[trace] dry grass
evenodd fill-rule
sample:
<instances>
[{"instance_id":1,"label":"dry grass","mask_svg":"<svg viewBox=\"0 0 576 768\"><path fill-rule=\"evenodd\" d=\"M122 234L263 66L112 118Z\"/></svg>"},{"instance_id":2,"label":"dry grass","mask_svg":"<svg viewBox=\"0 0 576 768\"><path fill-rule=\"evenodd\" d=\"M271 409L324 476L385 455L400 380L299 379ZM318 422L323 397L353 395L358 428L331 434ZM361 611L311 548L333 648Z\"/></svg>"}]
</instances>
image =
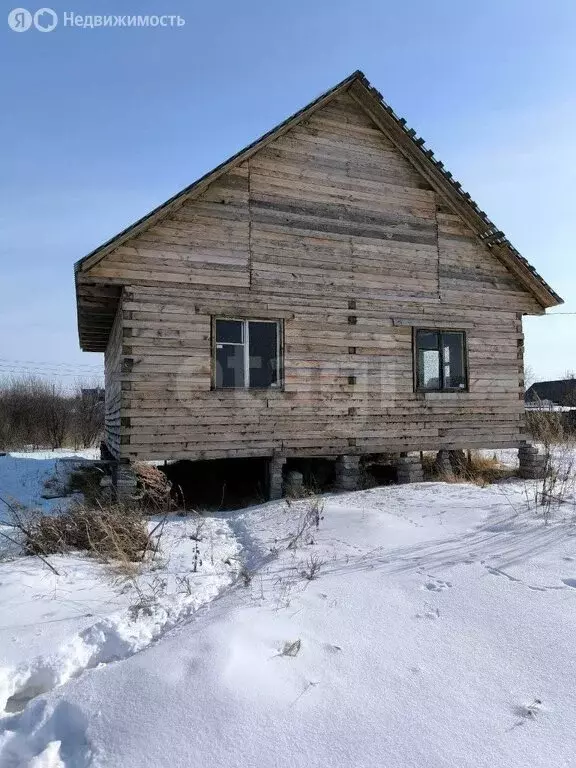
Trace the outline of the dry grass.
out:
<instances>
[{"instance_id":1,"label":"dry grass","mask_svg":"<svg viewBox=\"0 0 576 768\"><path fill-rule=\"evenodd\" d=\"M119 575L126 577L134 574L148 554L156 555L168 512L174 508L170 483L164 474L155 467L143 464L135 466L139 484L133 497L127 501L120 501L110 497L109 487L102 488L99 481L106 476L106 465L80 467L70 478L69 490L83 493L84 501L71 503L66 509L56 514L47 514L0 498L0 502L8 512L7 526L12 529L11 533L0 532L0 536L25 554L39 557L53 572L58 573L54 562L49 560L50 555L68 553L74 551L83 552L107 564ZM163 519L149 532L147 515L160 513Z\"/></svg>"},{"instance_id":2,"label":"dry grass","mask_svg":"<svg viewBox=\"0 0 576 768\"><path fill-rule=\"evenodd\" d=\"M289 536L287 549L295 549L304 543L309 545L314 543L314 531L318 530L320 523L324 518L324 500L318 496L310 496L304 504L298 520L295 532ZM291 501L286 498L286 504L290 507Z\"/></svg>"},{"instance_id":3,"label":"dry grass","mask_svg":"<svg viewBox=\"0 0 576 768\"><path fill-rule=\"evenodd\" d=\"M90 507L83 504L74 504L66 511L58 515L47 515L36 512L19 512L16 520L12 521L12 525L20 531L23 548L26 554L40 556L44 558L52 554L63 554L73 551L83 551L105 562L133 563L142 561L151 547L151 535L148 531L144 515L133 507L120 504L113 504L108 506Z\"/></svg>"},{"instance_id":4,"label":"dry grass","mask_svg":"<svg viewBox=\"0 0 576 768\"><path fill-rule=\"evenodd\" d=\"M553 509L561 505L569 504L576 508L576 437L570 429L566 429L561 413L556 411L542 411L536 410L527 413L527 426L534 437L542 447L545 461L545 473L536 497L537 507L541 508L543 519L547 523L551 517Z\"/></svg>"},{"instance_id":5,"label":"dry grass","mask_svg":"<svg viewBox=\"0 0 576 768\"><path fill-rule=\"evenodd\" d=\"M175 510L177 505L172 495L172 486L164 472L152 465L141 463L135 463L132 468L136 478L137 485L133 497L128 501L131 505L136 507L146 514L157 514ZM106 495L109 491L109 486L102 487L101 482L106 476L105 464L94 463L83 466L71 473L68 488L69 492L79 492L83 494L86 503L91 506L107 505L109 500Z\"/></svg>"},{"instance_id":6,"label":"dry grass","mask_svg":"<svg viewBox=\"0 0 576 768\"><path fill-rule=\"evenodd\" d=\"M448 474L441 471L437 465L435 453L425 453L423 459L424 476L428 480L440 480L455 483L472 483L482 487L511 477L516 474L514 470L501 464L495 455L487 456L474 450L466 456L466 461L453 467L452 473Z\"/></svg>"},{"instance_id":7,"label":"dry grass","mask_svg":"<svg viewBox=\"0 0 576 768\"><path fill-rule=\"evenodd\" d=\"M165 473L155 466L143 463L134 463L133 468L136 475L138 484L137 499L138 503L143 510L154 513L163 512L167 512L176 509L177 505L172 496L172 486Z\"/></svg>"}]
</instances>

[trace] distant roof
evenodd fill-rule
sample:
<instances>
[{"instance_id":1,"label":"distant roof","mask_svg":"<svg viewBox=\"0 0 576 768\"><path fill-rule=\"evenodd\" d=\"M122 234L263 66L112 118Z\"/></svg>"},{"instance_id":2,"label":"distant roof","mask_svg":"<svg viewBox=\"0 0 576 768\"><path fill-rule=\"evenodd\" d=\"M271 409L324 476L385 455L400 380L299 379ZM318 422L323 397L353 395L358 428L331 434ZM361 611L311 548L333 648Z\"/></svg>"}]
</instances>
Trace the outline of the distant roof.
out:
<instances>
[{"instance_id":1,"label":"distant roof","mask_svg":"<svg viewBox=\"0 0 576 768\"><path fill-rule=\"evenodd\" d=\"M526 401L550 401L558 405L565 406L576 406L576 378L569 378L567 379L539 382L532 385L527 391L525 397Z\"/></svg>"},{"instance_id":2,"label":"distant roof","mask_svg":"<svg viewBox=\"0 0 576 768\"><path fill-rule=\"evenodd\" d=\"M143 232L172 213L189 199L199 196L212 182L250 157L342 93L347 92L387 136L455 213L459 215L478 237L534 297L543 308L553 307L564 302L510 242L506 236L486 215L426 145L425 140L417 135L415 130L408 127L405 119L399 117L370 83L361 71L356 71L342 81L230 158L75 263L75 274L87 272L107 255L131 238ZM85 323L90 321L78 307L81 342ZM94 348L87 344L82 348L95 350L102 342Z\"/></svg>"}]
</instances>

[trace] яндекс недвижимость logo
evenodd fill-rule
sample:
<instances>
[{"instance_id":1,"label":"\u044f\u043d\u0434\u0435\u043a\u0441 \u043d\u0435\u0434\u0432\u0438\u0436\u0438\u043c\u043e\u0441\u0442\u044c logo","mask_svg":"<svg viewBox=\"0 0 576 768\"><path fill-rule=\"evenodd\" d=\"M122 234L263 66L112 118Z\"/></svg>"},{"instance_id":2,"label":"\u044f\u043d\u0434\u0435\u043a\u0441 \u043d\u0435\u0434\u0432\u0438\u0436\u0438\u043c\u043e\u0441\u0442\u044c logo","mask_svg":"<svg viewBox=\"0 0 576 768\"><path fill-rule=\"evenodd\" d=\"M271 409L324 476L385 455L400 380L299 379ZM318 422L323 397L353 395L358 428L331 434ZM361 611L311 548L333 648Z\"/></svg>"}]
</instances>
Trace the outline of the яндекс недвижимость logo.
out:
<instances>
[{"instance_id":1,"label":"\u044f\u043d\u0434\u0435\u043a\u0441 \u043d\u0435\u0434\u0432\u0438\u0436\u0438\u043c\u043e\u0441\u0442\u044c logo","mask_svg":"<svg viewBox=\"0 0 576 768\"><path fill-rule=\"evenodd\" d=\"M50 8L42 8L33 13L24 8L14 8L8 15L8 24L11 29L16 32L23 32L28 31L33 25L37 31L45 32L50 32L58 25L58 17L55 11Z\"/></svg>"},{"instance_id":2,"label":"\u044f\u043d\u0434\u0435\u043a\u0441 \u043d\u0435\u0434\u0432\u0438\u0436\u0438\u043c\u043e\u0441\u0442\u044c logo","mask_svg":"<svg viewBox=\"0 0 576 768\"><path fill-rule=\"evenodd\" d=\"M140 15L132 14L79 14L72 11L65 11L60 13L60 20L63 28L87 29L92 30L114 28L156 28L160 29L171 28L183 28L187 20L178 14L165 13ZM33 27L39 32L52 32L59 23L59 16L52 8L43 7L34 13L24 8L15 8L8 13L8 25L14 32L25 32Z\"/></svg>"}]
</instances>

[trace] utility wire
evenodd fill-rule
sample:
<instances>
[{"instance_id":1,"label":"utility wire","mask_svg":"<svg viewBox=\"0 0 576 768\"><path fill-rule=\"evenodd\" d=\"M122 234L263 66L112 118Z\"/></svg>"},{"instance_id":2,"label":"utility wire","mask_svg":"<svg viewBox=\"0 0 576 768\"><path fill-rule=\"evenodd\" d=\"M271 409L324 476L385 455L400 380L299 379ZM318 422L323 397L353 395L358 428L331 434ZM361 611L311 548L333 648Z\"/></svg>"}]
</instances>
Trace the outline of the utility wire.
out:
<instances>
[{"instance_id":1,"label":"utility wire","mask_svg":"<svg viewBox=\"0 0 576 768\"><path fill-rule=\"evenodd\" d=\"M97 364L70 364L57 362L22 360L0 358L0 364L12 364L28 366L29 365L33 366L60 367L77 369L80 368L100 368L101 366Z\"/></svg>"}]
</instances>

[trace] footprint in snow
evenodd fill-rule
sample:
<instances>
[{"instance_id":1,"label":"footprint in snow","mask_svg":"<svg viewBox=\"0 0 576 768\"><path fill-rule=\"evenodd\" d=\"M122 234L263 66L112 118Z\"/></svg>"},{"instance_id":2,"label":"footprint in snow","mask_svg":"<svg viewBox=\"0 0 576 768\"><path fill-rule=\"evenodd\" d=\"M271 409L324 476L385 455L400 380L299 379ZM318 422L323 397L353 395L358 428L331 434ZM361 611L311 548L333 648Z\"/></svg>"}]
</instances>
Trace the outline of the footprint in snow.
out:
<instances>
[{"instance_id":1,"label":"footprint in snow","mask_svg":"<svg viewBox=\"0 0 576 768\"><path fill-rule=\"evenodd\" d=\"M334 644L326 643L323 645L325 651L331 654L336 654L343 650L340 646Z\"/></svg>"},{"instance_id":2,"label":"footprint in snow","mask_svg":"<svg viewBox=\"0 0 576 768\"><path fill-rule=\"evenodd\" d=\"M426 603L423 611L415 614L416 619L430 619L435 620L440 618L440 610L436 607L434 607Z\"/></svg>"},{"instance_id":3,"label":"footprint in snow","mask_svg":"<svg viewBox=\"0 0 576 768\"><path fill-rule=\"evenodd\" d=\"M576 578L568 578L566 579L562 579L563 584L564 584L569 587L576 588Z\"/></svg>"},{"instance_id":4,"label":"footprint in snow","mask_svg":"<svg viewBox=\"0 0 576 768\"><path fill-rule=\"evenodd\" d=\"M435 592L439 592L447 589L452 587L452 582L444 581L440 579L433 578L426 582L422 587L428 590Z\"/></svg>"}]
</instances>

